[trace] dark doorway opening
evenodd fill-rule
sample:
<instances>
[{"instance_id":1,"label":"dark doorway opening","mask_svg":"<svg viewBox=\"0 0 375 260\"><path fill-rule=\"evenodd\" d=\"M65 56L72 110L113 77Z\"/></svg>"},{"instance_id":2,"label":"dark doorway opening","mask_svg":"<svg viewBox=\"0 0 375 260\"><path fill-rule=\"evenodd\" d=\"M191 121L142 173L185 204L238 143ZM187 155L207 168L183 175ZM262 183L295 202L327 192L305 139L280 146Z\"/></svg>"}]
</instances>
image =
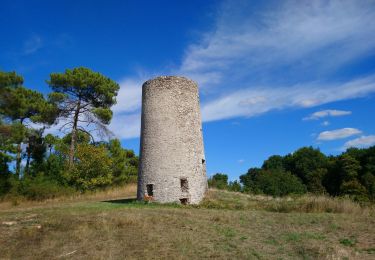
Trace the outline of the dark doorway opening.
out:
<instances>
[{"instance_id":1,"label":"dark doorway opening","mask_svg":"<svg viewBox=\"0 0 375 260\"><path fill-rule=\"evenodd\" d=\"M147 195L149 196L153 196L153 184L147 184L146 187Z\"/></svg>"},{"instance_id":2,"label":"dark doorway opening","mask_svg":"<svg viewBox=\"0 0 375 260\"><path fill-rule=\"evenodd\" d=\"M184 192L188 192L189 188L188 186L188 182L187 178L181 178L180 181L181 191Z\"/></svg>"},{"instance_id":3,"label":"dark doorway opening","mask_svg":"<svg viewBox=\"0 0 375 260\"><path fill-rule=\"evenodd\" d=\"M182 205L186 205L190 203L189 202L188 198L181 198L180 201Z\"/></svg>"}]
</instances>

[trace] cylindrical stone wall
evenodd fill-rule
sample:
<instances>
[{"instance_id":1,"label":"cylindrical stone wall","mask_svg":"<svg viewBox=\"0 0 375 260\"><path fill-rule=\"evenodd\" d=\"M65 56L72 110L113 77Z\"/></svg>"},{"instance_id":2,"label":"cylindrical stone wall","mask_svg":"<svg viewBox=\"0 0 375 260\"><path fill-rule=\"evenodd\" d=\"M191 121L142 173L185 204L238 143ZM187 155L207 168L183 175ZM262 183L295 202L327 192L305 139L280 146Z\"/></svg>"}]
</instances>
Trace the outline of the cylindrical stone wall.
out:
<instances>
[{"instance_id":1,"label":"cylindrical stone wall","mask_svg":"<svg viewBox=\"0 0 375 260\"><path fill-rule=\"evenodd\" d=\"M140 163L138 177L138 187L137 196L138 200L152 200L163 203L172 202L187 204L195 204L201 201L207 189L207 182L200 110L198 88L195 82L184 77L168 76L162 76L145 82L142 87L142 110L140 156Z\"/></svg>"}]
</instances>

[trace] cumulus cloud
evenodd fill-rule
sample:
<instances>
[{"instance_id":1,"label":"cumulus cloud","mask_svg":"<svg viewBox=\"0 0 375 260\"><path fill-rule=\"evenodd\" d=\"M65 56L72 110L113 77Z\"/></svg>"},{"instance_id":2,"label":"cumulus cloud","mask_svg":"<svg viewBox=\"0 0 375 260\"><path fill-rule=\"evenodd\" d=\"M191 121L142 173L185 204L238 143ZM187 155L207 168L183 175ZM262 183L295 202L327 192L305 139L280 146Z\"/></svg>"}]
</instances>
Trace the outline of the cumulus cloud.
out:
<instances>
[{"instance_id":1,"label":"cumulus cloud","mask_svg":"<svg viewBox=\"0 0 375 260\"><path fill-rule=\"evenodd\" d=\"M355 135L363 133L359 130L355 128L343 128L341 129L334 130L330 131L327 131L321 132L318 136L317 140L324 141L328 141L346 138Z\"/></svg>"},{"instance_id":2,"label":"cumulus cloud","mask_svg":"<svg viewBox=\"0 0 375 260\"><path fill-rule=\"evenodd\" d=\"M318 111L314 113L307 117L303 118L303 120L315 120L326 117L335 117L340 116L351 115L352 113L351 111L337 110L321 110L323 111Z\"/></svg>"},{"instance_id":3,"label":"cumulus cloud","mask_svg":"<svg viewBox=\"0 0 375 260\"><path fill-rule=\"evenodd\" d=\"M351 147L364 148L374 145L375 145L375 135L370 135L366 136L362 136L346 142L344 145L344 150Z\"/></svg>"}]
</instances>

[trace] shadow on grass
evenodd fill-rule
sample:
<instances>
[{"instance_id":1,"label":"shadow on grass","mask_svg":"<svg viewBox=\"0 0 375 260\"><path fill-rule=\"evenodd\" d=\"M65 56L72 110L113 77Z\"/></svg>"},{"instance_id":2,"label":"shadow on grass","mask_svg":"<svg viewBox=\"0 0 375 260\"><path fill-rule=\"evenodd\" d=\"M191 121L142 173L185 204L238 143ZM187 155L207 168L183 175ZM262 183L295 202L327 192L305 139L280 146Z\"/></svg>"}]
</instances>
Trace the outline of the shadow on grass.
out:
<instances>
[{"instance_id":1,"label":"shadow on grass","mask_svg":"<svg viewBox=\"0 0 375 260\"><path fill-rule=\"evenodd\" d=\"M133 204L137 202L137 199L135 198L128 198L126 199L118 199L110 200L100 201L103 202L107 203L120 204Z\"/></svg>"},{"instance_id":2,"label":"shadow on grass","mask_svg":"<svg viewBox=\"0 0 375 260\"><path fill-rule=\"evenodd\" d=\"M101 201L99 202L104 203L110 203L106 205L112 205L116 207L120 206L133 207L138 207L145 208L143 207L152 208L177 208L188 207L191 205L185 206L180 205L182 204L176 203L163 203L163 204L155 202L139 201L135 198L127 198L125 199L117 199Z\"/></svg>"}]
</instances>

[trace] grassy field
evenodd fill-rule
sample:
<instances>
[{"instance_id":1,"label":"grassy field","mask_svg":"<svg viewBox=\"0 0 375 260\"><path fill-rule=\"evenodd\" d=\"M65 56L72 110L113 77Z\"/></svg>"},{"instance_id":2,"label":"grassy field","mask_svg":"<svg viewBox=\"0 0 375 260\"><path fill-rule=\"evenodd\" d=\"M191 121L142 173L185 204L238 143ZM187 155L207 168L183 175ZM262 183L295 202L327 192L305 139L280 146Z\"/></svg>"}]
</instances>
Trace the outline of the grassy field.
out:
<instances>
[{"instance_id":1,"label":"grassy field","mask_svg":"<svg viewBox=\"0 0 375 260\"><path fill-rule=\"evenodd\" d=\"M364 208L350 201L318 197L306 197L278 199L262 196L254 196L214 190L210 190L204 202L198 206L163 205L138 203L134 201L135 186L129 186L124 188L85 196L59 199L42 202L0 202L0 259L7 259L133 259L137 258L158 259L196 259L209 258L232 259L375 259L375 225L374 210L368 207Z\"/></svg>"}]
</instances>

